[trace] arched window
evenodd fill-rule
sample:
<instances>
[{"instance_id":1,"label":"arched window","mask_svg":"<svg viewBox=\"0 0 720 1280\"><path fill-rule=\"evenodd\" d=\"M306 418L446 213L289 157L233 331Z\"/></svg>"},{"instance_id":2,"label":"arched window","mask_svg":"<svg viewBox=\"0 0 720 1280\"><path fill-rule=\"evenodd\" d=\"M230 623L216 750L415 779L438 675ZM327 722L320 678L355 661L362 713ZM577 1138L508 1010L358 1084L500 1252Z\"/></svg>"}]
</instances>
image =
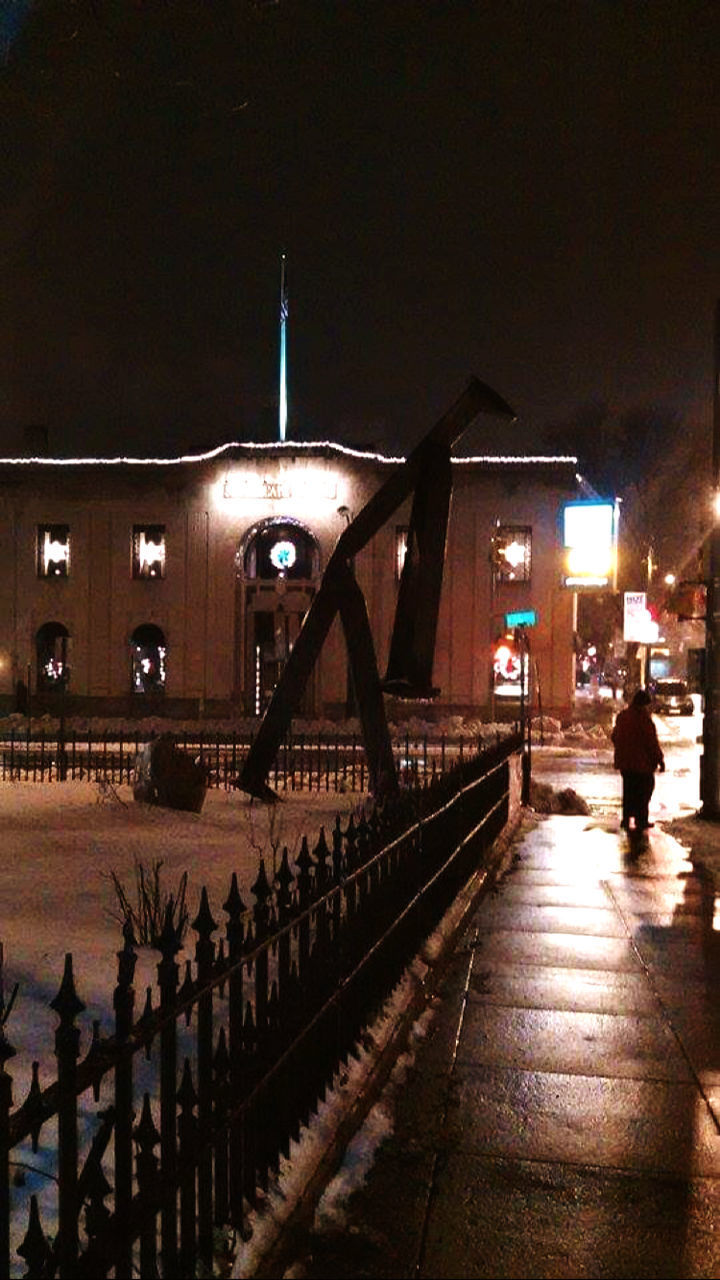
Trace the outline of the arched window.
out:
<instances>
[{"instance_id":1,"label":"arched window","mask_svg":"<svg viewBox=\"0 0 720 1280\"><path fill-rule=\"evenodd\" d=\"M65 626L58 622L48 622L39 628L36 634L36 653L37 685L38 691L48 691L60 689L66 686L69 678L68 653L69 632Z\"/></svg>"},{"instance_id":2,"label":"arched window","mask_svg":"<svg viewBox=\"0 0 720 1280\"><path fill-rule=\"evenodd\" d=\"M131 637L132 690L136 693L143 694L163 692L165 688L167 648L165 637L162 629L154 624L143 624L136 628Z\"/></svg>"},{"instance_id":3,"label":"arched window","mask_svg":"<svg viewBox=\"0 0 720 1280\"><path fill-rule=\"evenodd\" d=\"M281 580L311 580L319 575L319 551L315 538L304 526L288 518L276 518L266 522L255 531L248 541L243 558L243 568L246 579Z\"/></svg>"}]
</instances>

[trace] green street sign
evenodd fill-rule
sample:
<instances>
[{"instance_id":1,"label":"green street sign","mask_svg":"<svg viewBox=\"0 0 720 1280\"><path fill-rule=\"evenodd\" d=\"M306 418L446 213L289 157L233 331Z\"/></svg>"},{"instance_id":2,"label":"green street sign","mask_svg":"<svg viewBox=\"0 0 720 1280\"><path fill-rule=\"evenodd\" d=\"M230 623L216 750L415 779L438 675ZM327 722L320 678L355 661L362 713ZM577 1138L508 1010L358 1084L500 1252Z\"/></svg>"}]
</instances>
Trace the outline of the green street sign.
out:
<instances>
[{"instance_id":1,"label":"green street sign","mask_svg":"<svg viewBox=\"0 0 720 1280\"><path fill-rule=\"evenodd\" d=\"M531 627L536 625L537 619L537 615L535 610L522 610L505 614L505 624L508 629L524 626Z\"/></svg>"}]
</instances>

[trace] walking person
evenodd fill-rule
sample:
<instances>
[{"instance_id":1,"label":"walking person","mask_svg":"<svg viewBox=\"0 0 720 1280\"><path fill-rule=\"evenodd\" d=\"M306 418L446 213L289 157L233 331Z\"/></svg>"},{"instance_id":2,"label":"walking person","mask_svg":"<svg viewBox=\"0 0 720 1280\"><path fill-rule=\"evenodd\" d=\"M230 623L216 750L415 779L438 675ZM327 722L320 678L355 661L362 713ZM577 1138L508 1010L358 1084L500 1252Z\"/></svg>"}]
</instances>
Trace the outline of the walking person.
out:
<instances>
[{"instance_id":1,"label":"walking person","mask_svg":"<svg viewBox=\"0 0 720 1280\"><path fill-rule=\"evenodd\" d=\"M656 768L663 772L665 768L664 757L650 712L651 698L646 690L640 689L635 693L629 706L618 714L611 735L614 746L614 767L620 771L623 783L621 828L629 832L632 823L637 833L653 825L649 821L648 810L655 783L654 775Z\"/></svg>"}]
</instances>

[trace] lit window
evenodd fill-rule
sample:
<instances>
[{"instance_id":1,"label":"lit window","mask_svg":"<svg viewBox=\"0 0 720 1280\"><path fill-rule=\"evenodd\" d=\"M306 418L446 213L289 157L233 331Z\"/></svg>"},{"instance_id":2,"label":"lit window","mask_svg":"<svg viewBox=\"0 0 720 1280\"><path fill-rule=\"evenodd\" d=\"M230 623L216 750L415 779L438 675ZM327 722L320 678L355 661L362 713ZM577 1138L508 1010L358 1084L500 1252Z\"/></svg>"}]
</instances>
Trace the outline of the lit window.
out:
<instances>
[{"instance_id":1,"label":"lit window","mask_svg":"<svg viewBox=\"0 0 720 1280\"><path fill-rule=\"evenodd\" d=\"M40 627L36 635L37 688L41 691L65 688L69 679L68 653L69 635L67 628L62 623L50 622Z\"/></svg>"},{"instance_id":2,"label":"lit window","mask_svg":"<svg viewBox=\"0 0 720 1280\"><path fill-rule=\"evenodd\" d=\"M399 581L405 561L408 545L408 539L409 529L405 526L395 528L395 556L396 578Z\"/></svg>"},{"instance_id":3,"label":"lit window","mask_svg":"<svg viewBox=\"0 0 720 1280\"><path fill-rule=\"evenodd\" d=\"M133 692L138 694L159 693L165 691L167 646L163 631L154 624L144 624L135 629L131 637L131 647L132 685Z\"/></svg>"},{"instance_id":4,"label":"lit window","mask_svg":"<svg viewBox=\"0 0 720 1280\"><path fill-rule=\"evenodd\" d=\"M493 564L497 580L501 582L528 582L531 576L531 528L526 526L508 526L498 525L493 538Z\"/></svg>"},{"instance_id":5,"label":"lit window","mask_svg":"<svg viewBox=\"0 0 720 1280\"><path fill-rule=\"evenodd\" d=\"M133 579L165 578L165 525L135 525L133 529L133 563L132 567Z\"/></svg>"},{"instance_id":6,"label":"lit window","mask_svg":"<svg viewBox=\"0 0 720 1280\"><path fill-rule=\"evenodd\" d=\"M37 531L37 572L39 577L61 577L66 579L69 575L70 553L70 533L68 525L39 525Z\"/></svg>"},{"instance_id":7,"label":"lit window","mask_svg":"<svg viewBox=\"0 0 720 1280\"><path fill-rule=\"evenodd\" d=\"M507 637L497 643L494 655L493 663L496 683L500 681L519 681L521 669L520 659L515 643L511 637Z\"/></svg>"}]
</instances>

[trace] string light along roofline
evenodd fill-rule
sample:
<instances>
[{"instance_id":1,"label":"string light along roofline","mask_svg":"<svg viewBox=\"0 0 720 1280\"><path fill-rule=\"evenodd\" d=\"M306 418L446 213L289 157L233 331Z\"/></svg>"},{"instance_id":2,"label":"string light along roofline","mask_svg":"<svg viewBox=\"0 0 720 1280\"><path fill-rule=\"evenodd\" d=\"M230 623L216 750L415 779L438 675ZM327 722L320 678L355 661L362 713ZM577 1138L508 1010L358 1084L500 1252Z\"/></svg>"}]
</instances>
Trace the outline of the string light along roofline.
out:
<instances>
[{"instance_id":1,"label":"string light along roofline","mask_svg":"<svg viewBox=\"0 0 720 1280\"><path fill-rule=\"evenodd\" d=\"M330 441L304 442L295 441L262 443L242 442L229 442L199 454L186 454L171 458L121 456L107 457L52 457L42 456L0 457L0 466L171 466L210 461L230 451L238 450L244 453L260 453L281 455L322 450L329 451L350 457L386 464L400 465L406 461L405 456L394 456L356 449ZM497 464L514 466L526 464L547 465L577 465L577 457L566 455L473 455L452 458L452 462L459 465L476 464Z\"/></svg>"}]
</instances>

